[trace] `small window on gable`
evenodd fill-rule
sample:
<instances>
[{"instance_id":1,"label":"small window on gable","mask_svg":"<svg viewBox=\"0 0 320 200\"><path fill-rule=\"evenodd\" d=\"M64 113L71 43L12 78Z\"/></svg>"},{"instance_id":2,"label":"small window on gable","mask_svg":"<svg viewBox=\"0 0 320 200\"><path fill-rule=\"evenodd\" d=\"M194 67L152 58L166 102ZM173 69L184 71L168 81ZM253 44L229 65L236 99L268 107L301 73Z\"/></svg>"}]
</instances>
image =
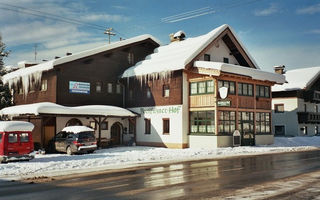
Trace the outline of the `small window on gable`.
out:
<instances>
[{"instance_id":1,"label":"small window on gable","mask_svg":"<svg viewBox=\"0 0 320 200\"><path fill-rule=\"evenodd\" d=\"M224 57L223 60L224 63L229 63L229 58Z\"/></svg>"},{"instance_id":2,"label":"small window on gable","mask_svg":"<svg viewBox=\"0 0 320 200\"><path fill-rule=\"evenodd\" d=\"M134 64L134 54L131 52L129 52L128 55L128 63L130 64Z\"/></svg>"},{"instance_id":3,"label":"small window on gable","mask_svg":"<svg viewBox=\"0 0 320 200\"><path fill-rule=\"evenodd\" d=\"M48 88L47 83L47 79L45 79L41 81L41 91L47 91L47 86Z\"/></svg>"},{"instance_id":4,"label":"small window on gable","mask_svg":"<svg viewBox=\"0 0 320 200\"><path fill-rule=\"evenodd\" d=\"M121 94L121 86L122 85L118 84L116 86L116 92L117 94Z\"/></svg>"},{"instance_id":5,"label":"small window on gable","mask_svg":"<svg viewBox=\"0 0 320 200\"><path fill-rule=\"evenodd\" d=\"M211 54L204 54L204 61L210 61L211 60L210 55Z\"/></svg>"},{"instance_id":6,"label":"small window on gable","mask_svg":"<svg viewBox=\"0 0 320 200\"><path fill-rule=\"evenodd\" d=\"M169 85L163 85L163 97L169 97L170 93L170 89Z\"/></svg>"},{"instance_id":7,"label":"small window on gable","mask_svg":"<svg viewBox=\"0 0 320 200\"><path fill-rule=\"evenodd\" d=\"M97 83L96 81L96 91L97 93L101 93L102 89L102 82L98 81Z\"/></svg>"},{"instance_id":8,"label":"small window on gable","mask_svg":"<svg viewBox=\"0 0 320 200\"><path fill-rule=\"evenodd\" d=\"M108 93L113 93L113 84L112 83L108 83L108 91L107 89Z\"/></svg>"},{"instance_id":9,"label":"small window on gable","mask_svg":"<svg viewBox=\"0 0 320 200\"><path fill-rule=\"evenodd\" d=\"M132 100L133 100L133 90L131 88L129 91L129 99Z\"/></svg>"}]
</instances>

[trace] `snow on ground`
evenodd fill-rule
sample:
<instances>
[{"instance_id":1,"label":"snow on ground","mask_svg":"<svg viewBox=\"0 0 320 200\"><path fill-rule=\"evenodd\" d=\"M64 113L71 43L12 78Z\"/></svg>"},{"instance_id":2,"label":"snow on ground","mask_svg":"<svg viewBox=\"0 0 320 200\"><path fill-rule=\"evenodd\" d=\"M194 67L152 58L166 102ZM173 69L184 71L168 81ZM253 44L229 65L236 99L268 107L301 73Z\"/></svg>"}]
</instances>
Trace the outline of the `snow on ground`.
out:
<instances>
[{"instance_id":1,"label":"snow on ground","mask_svg":"<svg viewBox=\"0 0 320 200\"><path fill-rule=\"evenodd\" d=\"M154 163L174 162L186 160L192 160L208 158L221 158L233 156L246 155L283 152L312 150L320 147L320 137L315 136L313 137L293 137L289 138L283 137L275 137L275 141L274 145L249 147L234 147L210 149L172 149L140 146L130 147L118 147L98 150L92 154L77 155L69 156L65 154L58 154L36 155L35 159L28 162L14 162L6 164L0 164L0 180L8 180L42 176L54 176L96 171L111 169L117 169Z\"/></svg>"}]
</instances>

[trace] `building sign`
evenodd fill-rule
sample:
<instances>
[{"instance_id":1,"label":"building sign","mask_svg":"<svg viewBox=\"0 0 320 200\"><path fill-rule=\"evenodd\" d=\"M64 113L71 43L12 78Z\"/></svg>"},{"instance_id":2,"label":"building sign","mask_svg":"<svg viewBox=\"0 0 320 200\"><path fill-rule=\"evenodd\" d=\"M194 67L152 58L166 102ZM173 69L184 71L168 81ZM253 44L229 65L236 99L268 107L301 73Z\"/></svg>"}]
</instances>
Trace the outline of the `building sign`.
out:
<instances>
[{"instance_id":1,"label":"building sign","mask_svg":"<svg viewBox=\"0 0 320 200\"><path fill-rule=\"evenodd\" d=\"M171 107L157 108L143 108L139 109L141 110L141 114L179 114L181 110L181 107L179 106L169 106Z\"/></svg>"},{"instance_id":2,"label":"building sign","mask_svg":"<svg viewBox=\"0 0 320 200\"><path fill-rule=\"evenodd\" d=\"M86 94L90 94L90 83L84 82L69 81L69 93L77 93Z\"/></svg>"},{"instance_id":3,"label":"building sign","mask_svg":"<svg viewBox=\"0 0 320 200\"><path fill-rule=\"evenodd\" d=\"M230 107L231 105L231 101L229 100L220 100L217 102L217 106L220 107Z\"/></svg>"}]
</instances>

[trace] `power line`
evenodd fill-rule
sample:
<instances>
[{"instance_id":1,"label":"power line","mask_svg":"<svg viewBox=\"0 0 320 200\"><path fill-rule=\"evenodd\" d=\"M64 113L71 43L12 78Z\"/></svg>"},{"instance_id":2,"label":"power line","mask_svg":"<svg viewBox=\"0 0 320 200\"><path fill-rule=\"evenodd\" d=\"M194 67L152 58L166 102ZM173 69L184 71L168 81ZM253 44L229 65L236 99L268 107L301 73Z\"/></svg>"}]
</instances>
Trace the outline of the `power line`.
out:
<instances>
[{"instance_id":1,"label":"power line","mask_svg":"<svg viewBox=\"0 0 320 200\"><path fill-rule=\"evenodd\" d=\"M61 17L61 16L50 13L45 12L33 9L23 7L10 4L7 3L0 3L0 6L3 5L7 7L0 7L1 8L0 9L13 11L15 12L22 13L35 16L38 17L42 17L53 20L61 21L67 23L79 25L87 26L97 30L104 31L106 30L106 27L104 26L91 23L83 22L83 21L65 17ZM114 28L113 30L119 35L122 35L123 37L128 38L128 37L118 31L117 32Z\"/></svg>"}]
</instances>

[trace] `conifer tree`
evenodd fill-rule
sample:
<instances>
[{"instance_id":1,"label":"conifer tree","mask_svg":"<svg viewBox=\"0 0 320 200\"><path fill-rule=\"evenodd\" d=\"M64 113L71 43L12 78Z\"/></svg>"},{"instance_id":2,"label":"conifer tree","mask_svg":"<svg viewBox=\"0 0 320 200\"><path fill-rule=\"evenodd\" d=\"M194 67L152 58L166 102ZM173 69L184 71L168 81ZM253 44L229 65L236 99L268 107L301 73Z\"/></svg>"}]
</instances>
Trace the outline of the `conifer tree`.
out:
<instances>
[{"instance_id":1,"label":"conifer tree","mask_svg":"<svg viewBox=\"0 0 320 200\"><path fill-rule=\"evenodd\" d=\"M0 109L7 107L12 105L12 97L8 84L4 85L2 81L2 79L0 79ZM0 78L7 73L6 69L4 69L4 58L9 56L7 55L11 52L6 50L6 45L2 42L2 38L0 34Z\"/></svg>"}]
</instances>

